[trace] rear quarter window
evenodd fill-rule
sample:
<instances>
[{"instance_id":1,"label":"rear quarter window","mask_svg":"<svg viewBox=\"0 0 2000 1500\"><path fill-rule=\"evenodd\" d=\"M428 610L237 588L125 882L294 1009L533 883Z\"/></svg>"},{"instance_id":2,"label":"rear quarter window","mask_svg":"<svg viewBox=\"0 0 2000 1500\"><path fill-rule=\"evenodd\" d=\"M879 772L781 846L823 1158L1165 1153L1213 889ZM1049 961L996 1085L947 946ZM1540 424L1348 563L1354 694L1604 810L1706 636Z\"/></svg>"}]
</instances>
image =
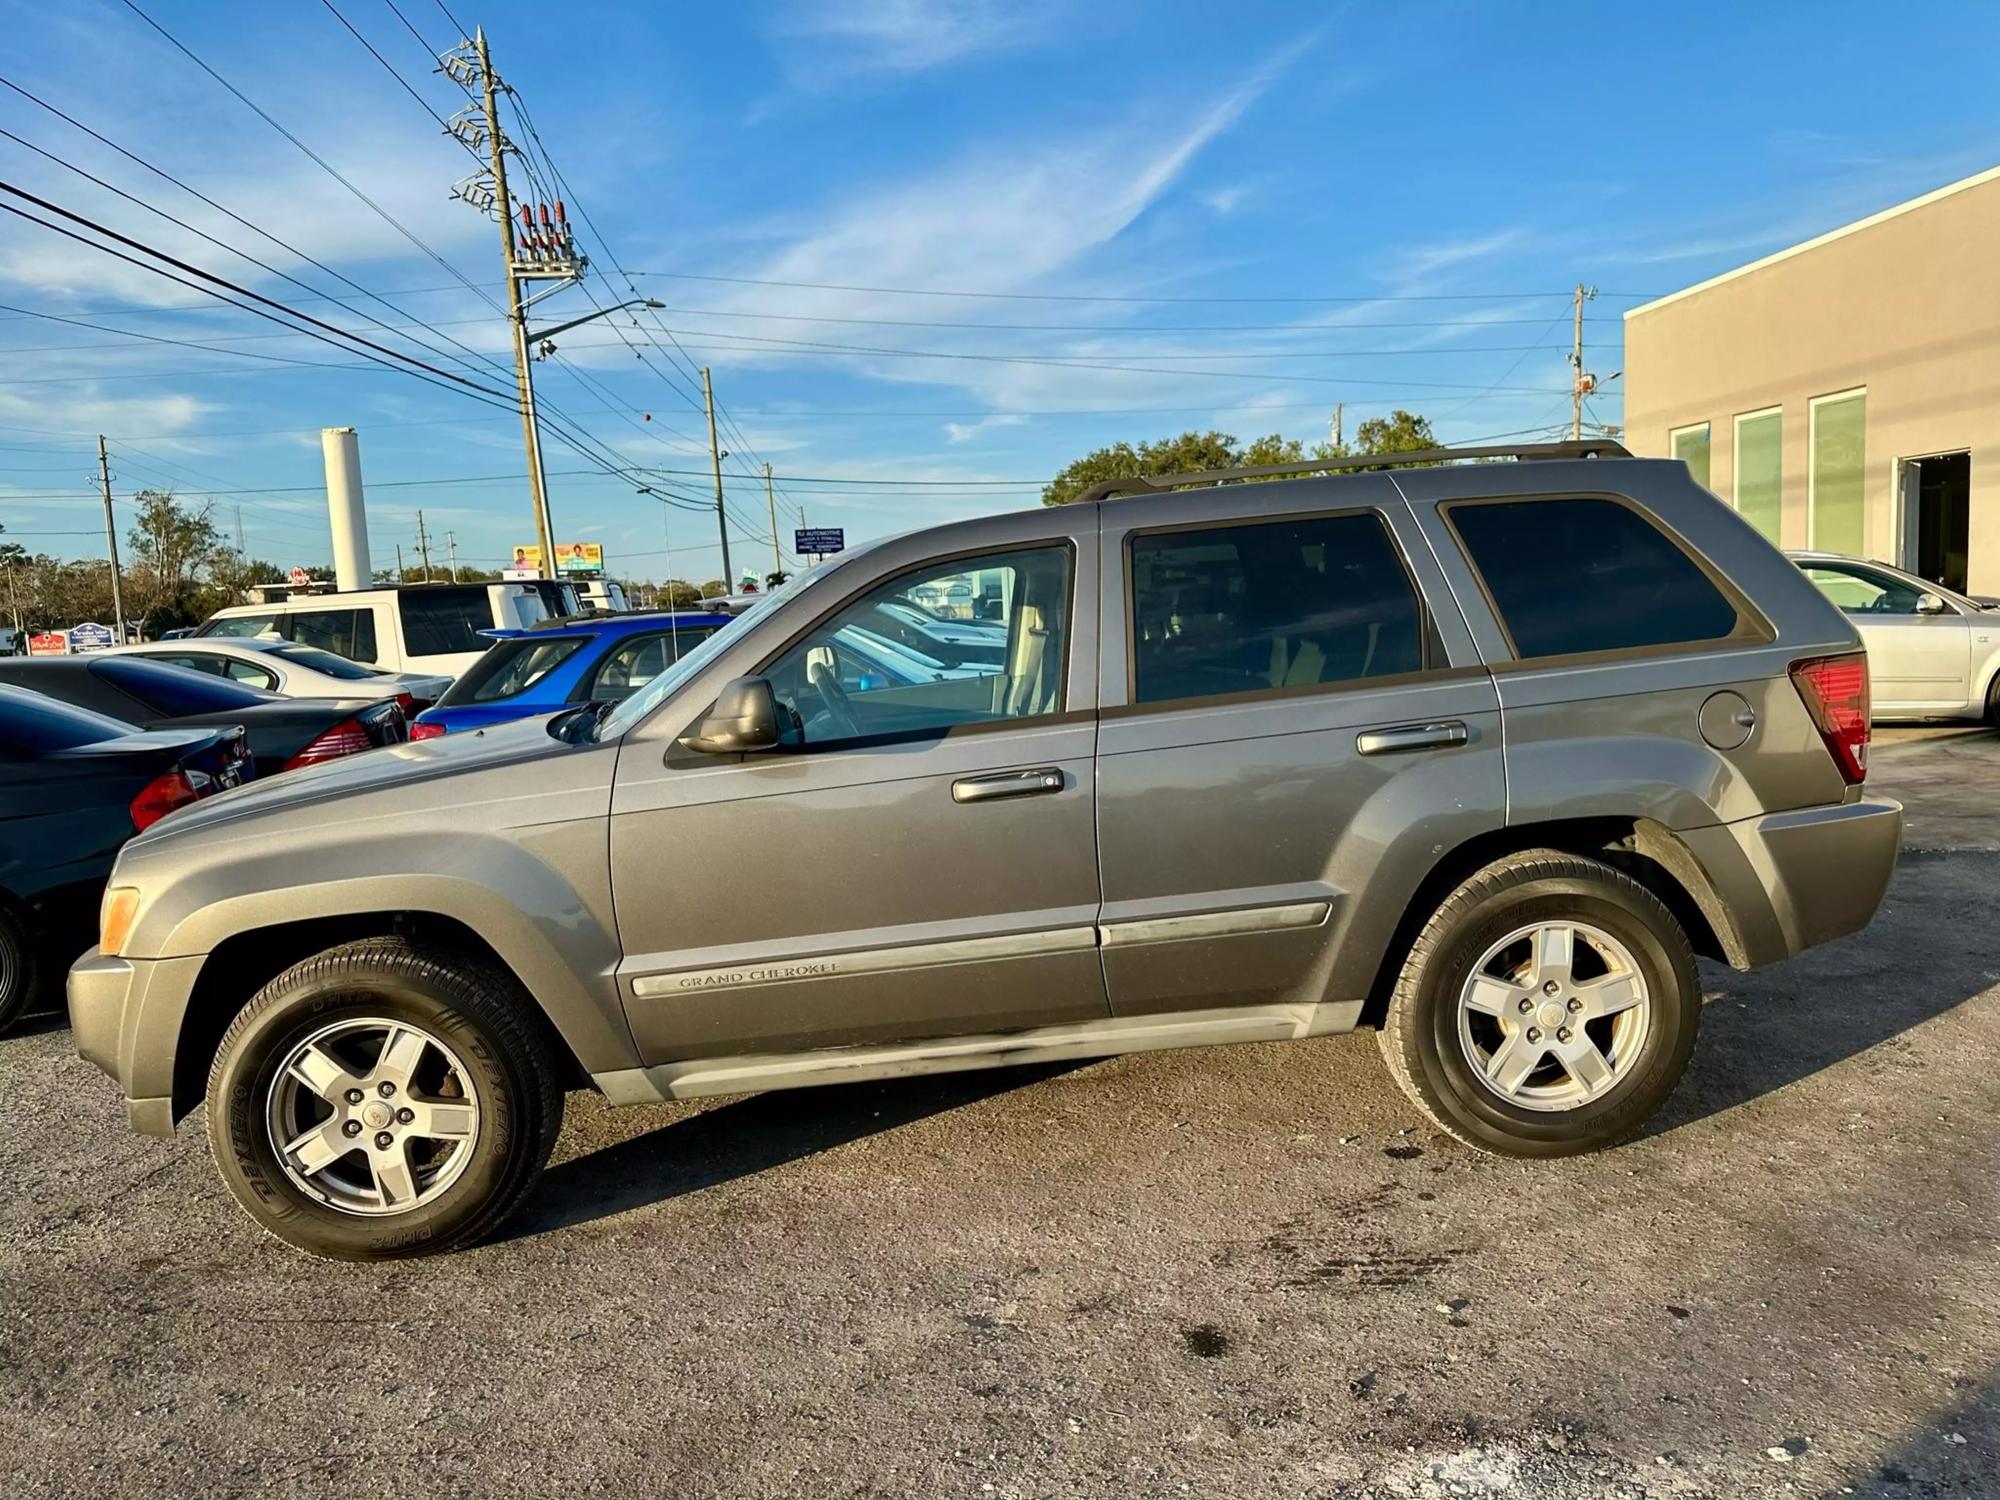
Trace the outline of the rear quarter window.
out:
<instances>
[{"instance_id":1,"label":"rear quarter window","mask_svg":"<svg viewBox=\"0 0 2000 1500\"><path fill-rule=\"evenodd\" d=\"M1458 502L1443 510L1482 582L1518 657L1527 659L1717 641L1737 634L1743 622L1735 605L1682 547L1633 507L1608 498L1566 497Z\"/></svg>"},{"instance_id":2,"label":"rear quarter window","mask_svg":"<svg viewBox=\"0 0 2000 1500\"><path fill-rule=\"evenodd\" d=\"M404 589L396 595L406 650L411 655L440 655L479 652L489 643L477 633L495 625L487 588L483 584L469 587L424 587Z\"/></svg>"}]
</instances>

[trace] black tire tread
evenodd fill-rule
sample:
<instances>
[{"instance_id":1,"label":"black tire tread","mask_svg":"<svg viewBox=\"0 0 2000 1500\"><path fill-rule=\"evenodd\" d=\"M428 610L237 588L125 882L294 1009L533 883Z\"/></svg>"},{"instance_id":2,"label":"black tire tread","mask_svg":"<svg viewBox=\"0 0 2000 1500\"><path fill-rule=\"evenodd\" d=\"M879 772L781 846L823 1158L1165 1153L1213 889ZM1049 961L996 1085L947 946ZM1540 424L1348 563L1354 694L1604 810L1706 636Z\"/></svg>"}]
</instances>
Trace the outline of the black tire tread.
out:
<instances>
[{"instance_id":1,"label":"black tire tread","mask_svg":"<svg viewBox=\"0 0 2000 1500\"><path fill-rule=\"evenodd\" d=\"M1645 885L1604 861L1549 848L1533 848L1505 856L1480 869L1454 889L1429 918L1413 942L1400 971L1378 1039L1379 1048L1396 1085L1436 1128L1471 1148L1491 1155L1493 1149L1456 1124L1414 1064L1416 1027L1421 1024L1416 991L1423 971L1474 905L1509 886L1542 879L1585 879L1607 883L1656 917L1661 935L1677 946L1674 964L1684 973L1694 973L1693 947L1672 911ZM1636 1134L1646 1121L1640 1119L1602 1145L1614 1146Z\"/></svg>"},{"instance_id":2,"label":"black tire tread","mask_svg":"<svg viewBox=\"0 0 2000 1500\"><path fill-rule=\"evenodd\" d=\"M4 906L0 906L0 943L11 951L18 980L11 993L0 993L0 1033L4 1033L23 1017L40 988L40 955L30 934Z\"/></svg>"},{"instance_id":3,"label":"black tire tread","mask_svg":"<svg viewBox=\"0 0 2000 1500\"><path fill-rule=\"evenodd\" d=\"M556 1071L546 1022L510 972L460 951L395 935L357 940L331 948L293 965L268 982L232 1019L215 1051L207 1086L210 1144L219 1164L227 1152L226 1111L216 1106L224 1060L259 1014L283 1002L299 984L337 978L345 972L396 969L434 988L447 1005L466 1013L488 1032L526 1083L526 1097L517 1102L530 1135L528 1149L517 1154L505 1182L478 1212L451 1233L403 1249L351 1254L309 1246L294 1246L326 1259L389 1259L449 1252L475 1245L508 1218L534 1187L554 1147L562 1125L564 1093Z\"/></svg>"}]
</instances>

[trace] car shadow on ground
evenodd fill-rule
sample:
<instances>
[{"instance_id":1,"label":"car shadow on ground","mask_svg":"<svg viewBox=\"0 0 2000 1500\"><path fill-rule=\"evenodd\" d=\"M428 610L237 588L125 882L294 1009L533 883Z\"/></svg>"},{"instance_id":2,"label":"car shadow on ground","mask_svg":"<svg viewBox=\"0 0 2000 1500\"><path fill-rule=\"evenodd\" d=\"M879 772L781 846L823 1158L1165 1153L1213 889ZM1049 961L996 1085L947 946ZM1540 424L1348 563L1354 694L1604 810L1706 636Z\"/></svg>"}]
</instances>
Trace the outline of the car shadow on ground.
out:
<instances>
[{"instance_id":1,"label":"car shadow on ground","mask_svg":"<svg viewBox=\"0 0 2000 1500\"><path fill-rule=\"evenodd\" d=\"M1983 1380L1966 1373L1953 1379L1958 1398L1930 1421L1914 1428L1903 1440L1883 1453L1871 1472L1847 1476L1842 1491L1877 1500L1909 1500L1921 1496L1991 1496L1996 1487L1991 1466L2000 1447L2000 1375L1990 1371Z\"/></svg>"},{"instance_id":2,"label":"car shadow on ground","mask_svg":"<svg viewBox=\"0 0 2000 1500\"><path fill-rule=\"evenodd\" d=\"M1702 1014L1700 1041L1687 1077L1647 1134L1663 1133L1743 1105L1871 1050L1883 1048L1882 1066L1902 1065L1892 1050L1898 1037L1993 988L2000 971L2000 934L1987 919L1993 885L2000 877L2000 852L1962 851L1935 857L1906 852L1880 910L1868 928L1782 964L1746 975L1704 962L1702 977L1710 998ZM1957 934L1957 944L1940 948L1939 933Z\"/></svg>"},{"instance_id":3,"label":"car shadow on ground","mask_svg":"<svg viewBox=\"0 0 2000 1500\"><path fill-rule=\"evenodd\" d=\"M920 1077L887 1082L816 1087L755 1095L717 1104L658 1128L551 1167L525 1210L498 1239L524 1238L610 1216L753 1175L844 1144L1046 1080L1087 1064L1064 1062Z\"/></svg>"}]
</instances>

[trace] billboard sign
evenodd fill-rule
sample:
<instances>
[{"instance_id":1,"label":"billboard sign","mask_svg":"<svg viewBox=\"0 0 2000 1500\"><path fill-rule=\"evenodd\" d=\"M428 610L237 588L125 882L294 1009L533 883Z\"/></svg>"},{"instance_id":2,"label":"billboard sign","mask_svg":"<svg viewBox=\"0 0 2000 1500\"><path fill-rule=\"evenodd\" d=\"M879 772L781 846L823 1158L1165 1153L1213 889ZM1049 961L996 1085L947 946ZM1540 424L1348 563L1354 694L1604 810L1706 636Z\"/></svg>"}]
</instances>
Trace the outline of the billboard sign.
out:
<instances>
[{"instance_id":1,"label":"billboard sign","mask_svg":"<svg viewBox=\"0 0 2000 1500\"><path fill-rule=\"evenodd\" d=\"M35 656L67 655L69 650L68 636L62 632L53 631L32 634L28 641L28 655Z\"/></svg>"},{"instance_id":2,"label":"billboard sign","mask_svg":"<svg viewBox=\"0 0 2000 1500\"><path fill-rule=\"evenodd\" d=\"M798 554L821 556L838 553L844 550L844 528L837 527L827 528L796 528L794 552Z\"/></svg>"},{"instance_id":3,"label":"billboard sign","mask_svg":"<svg viewBox=\"0 0 2000 1500\"><path fill-rule=\"evenodd\" d=\"M600 574L603 567L603 548L601 543L589 542L555 543L555 570L558 576ZM520 545L513 548L510 570L529 570L530 576L539 575L542 563L542 552L539 545Z\"/></svg>"},{"instance_id":4,"label":"billboard sign","mask_svg":"<svg viewBox=\"0 0 2000 1500\"><path fill-rule=\"evenodd\" d=\"M68 633L68 643L71 650L79 652L109 649L114 643L114 634L110 627L93 622L85 622L73 627Z\"/></svg>"}]
</instances>

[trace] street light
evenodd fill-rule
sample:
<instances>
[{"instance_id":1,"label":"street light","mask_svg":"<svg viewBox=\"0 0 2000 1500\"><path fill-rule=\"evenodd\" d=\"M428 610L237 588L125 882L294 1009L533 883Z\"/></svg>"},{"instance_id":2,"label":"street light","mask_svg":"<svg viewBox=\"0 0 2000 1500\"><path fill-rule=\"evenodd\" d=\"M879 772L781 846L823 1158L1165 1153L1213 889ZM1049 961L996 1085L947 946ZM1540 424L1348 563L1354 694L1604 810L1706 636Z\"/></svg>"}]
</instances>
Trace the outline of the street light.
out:
<instances>
[{"instance_id":1,"label":"street light","mask_svg":"<svg viewBox=\"0 0 2000 1500\"><path fill-rule=\"evenodd\" d=\"M538 357L545 357L555 351L556 346L551 341L554 336L595 320L629 308L642 307L656 310L665 309L665 303L649 298L627 300L611 307L601 308L583 316L538 332L528 332L527 337L530 344L539 346Z\"/></svg>"}]
</instances>

